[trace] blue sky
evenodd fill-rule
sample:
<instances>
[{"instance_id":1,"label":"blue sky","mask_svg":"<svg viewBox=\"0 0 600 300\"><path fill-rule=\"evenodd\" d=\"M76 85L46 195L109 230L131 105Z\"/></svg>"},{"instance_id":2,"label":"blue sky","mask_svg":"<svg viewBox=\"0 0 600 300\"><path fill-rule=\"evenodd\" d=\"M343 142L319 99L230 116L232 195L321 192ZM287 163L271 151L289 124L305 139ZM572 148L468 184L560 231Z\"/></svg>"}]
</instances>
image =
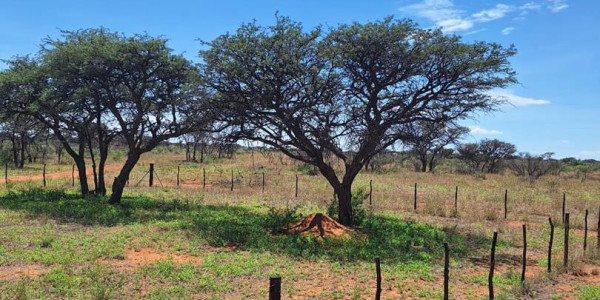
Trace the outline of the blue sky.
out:
<instances>
[{"instance_id":1,"label":"blue sky","mask_svg":"<svg viewBox=\"0 0 600 300\"><path fill-rule=\"evenodd\" d=\"M48 1L4 0L0 14L0 59L7 59L19 54L35 53L43 37L59 37L59 29L70 30L102 26L128 34L146 32L151 35L169 37L171 47L192 60L198 61L197 53L201 46L197 39L211 40L220 34L235 30L241 23L255 20L260 24L273 24L275 11L311 27L321 24L333 25L355 21L362 22L377 20L392 15L398 18L412 18L423 27L442 27L445 32L458 34L468 41L480 40L497 42L504 45L515 44L519 52L511 61L521 83L492 93L506 97L513 104L502 107L500 111L490 115L481 115L462 123L472 129L465 141L475 141L485 138L496 138L516 144L519 151L535 153L554 152L556 157L600 158L600 103L596 89L600 86L600 2L592 0L470 1L448 0L345 1L337 0L221 1L70 1L62 0Z\"/></svg>"}]
</instances>

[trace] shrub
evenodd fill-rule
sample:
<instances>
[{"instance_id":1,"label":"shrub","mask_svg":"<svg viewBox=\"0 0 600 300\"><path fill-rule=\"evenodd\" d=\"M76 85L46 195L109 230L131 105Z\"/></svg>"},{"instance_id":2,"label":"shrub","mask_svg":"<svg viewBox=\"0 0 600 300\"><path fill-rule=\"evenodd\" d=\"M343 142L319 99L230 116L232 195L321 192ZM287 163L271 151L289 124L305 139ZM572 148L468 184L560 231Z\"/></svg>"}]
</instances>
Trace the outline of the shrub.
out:
<instances>
[{"instance_id":1,"label":"shrub","mask_svg":"<svg viewBox=\"0 0 600 300\"><path fill-rule=\"evenodd\" d=\"M266 218L266 227L270 229L271 233L280 233L289 229L292 224L301 218L301 215L297 212L298 206L293 207L287 207L283 209L277 208L270 208L268 214Z\"/></svg>"}]
</instances>

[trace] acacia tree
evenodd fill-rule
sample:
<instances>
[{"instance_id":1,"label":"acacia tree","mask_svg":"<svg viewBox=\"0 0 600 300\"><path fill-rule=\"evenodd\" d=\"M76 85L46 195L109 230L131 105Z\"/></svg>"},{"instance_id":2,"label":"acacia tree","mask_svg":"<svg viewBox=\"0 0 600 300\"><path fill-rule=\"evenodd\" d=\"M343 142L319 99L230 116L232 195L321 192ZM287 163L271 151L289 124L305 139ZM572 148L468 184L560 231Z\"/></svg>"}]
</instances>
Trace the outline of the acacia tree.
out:
<instances>
[{"instance_id":1,"label":"acacia tree","mask_svg":"<svg viewBox=\"0 0 600 300\"><path fill-rule=\"evenodd\" d=\"M352 183L361 169L373 156L406 137L402 127L420 120L441 123L446 123L469 116L474 111L490 111L498 102L485 93L490 89L504 86L517 81L507 59L516 52L513 47L504 48L497 44L480 42L472 44L461 42L460 37L444 35L440 30L422 30L409 20L395 21L390 18L374 23L342 25L325 33L318 28L305 32L300 24L278 16L276 24L269 27L260 27L254 23L244 24L233 34L225 34L206 44L210 48L200 53L204 61L205 81L226 107L227 119L237 124L238 137L264 143L281 151L290 157L315 166L332 186L339 200L338 220L343 224L352 225L351 193ZM344 169L338 174L326 161L327 155L333 155L344 162Z\"/></svg>"},{"instance_id":2,"label":"acacia tree","mask_svg":"<svg viewBox=\"0 0 600 300\"><path fill-rule=\"evenodd\" d=\"M442 122L434 122L421 121L412 123L407 126L407 133L410 137L404 142L418 158L421 164L421 171L426 173L428 165L431 173L434 169L436 160L439 158L445 147L456 142L469 131L469 129L455 124L446 124Z\"/></svg>"},{"instance_id":3,"label":"acacia tree","mask_svg":"<svg viewBox=\"0 0 600 300\"><path fill-rule=\"evenodd\" d=\"M512 159L508 165L510 169L514 171L517 176L522 176L528 178L531 183L543 176L554 170L558 169L560 166L558 161L552 159L553 153L549 152L539 155L533 155L529 153L525 152L526 153L519 153L518 157Z\"/></svg>"},{"instance_id":4,"label":"acacia tree","mask_svg":"<svg viewBox=\"0 0 600 300\"><path fill-rule=\"evenodd\" d=\"M73 158L78 170L81 192L84 196L89 194L89 187L87 181L85 158L86 140L86 129L93 120L93 116L82 112L82 101L75 101L68 93L64 94L59 92L54 85L54 79L49 76L49 70L45 68L38 58L24 57L19 57L6 62L10 68L0 73L0 106L5 114L21 114L31 116L53 132L56 138L62 145L67 153Z\"/></svg>"},{"instance_id":5,"label":"acacia tree","mask_svg":"<svg viewBox=\"0 0 600 300\"><path fill-rule=\"evenodd\" d=\"M478 172L487 173L496 173L500 171L505 160L511 157L516 151L515 145L510 143L501 141L497 139L485 139L477 143L472 143L462 144L457 147L458 157L470 164L472 168Z\"/></svg>"}]
</instances>

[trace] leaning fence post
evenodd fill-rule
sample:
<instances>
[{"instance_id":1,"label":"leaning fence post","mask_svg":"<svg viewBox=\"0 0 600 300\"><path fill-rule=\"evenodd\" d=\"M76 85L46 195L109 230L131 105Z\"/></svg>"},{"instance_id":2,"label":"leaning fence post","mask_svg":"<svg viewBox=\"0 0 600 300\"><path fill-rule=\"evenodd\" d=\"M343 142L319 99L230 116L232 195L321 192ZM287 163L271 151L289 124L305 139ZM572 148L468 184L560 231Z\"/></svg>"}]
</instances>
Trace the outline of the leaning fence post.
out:
<instances>
[{"instance_id":1,"label":"leaning fence post","mask_svg":"<svg viewBox=\"0 0 600 300\"><path fill-rule=\"evenodd\" d=\"M414 202L413 207L415 212L417 209L417 183L415 183L414 188Z\"/></svg>"},{"instance_id":2,"label":"leaning fence post","mask_svg":"<svg viewBox=\"0 0 600 300\"><path fill-rule=\"evenodd\" d=\"M378 300L380 300L381 294L381 282L382 280L381 275L380 262L380 258L378 255L376 258L375 256L376 270L377 282L375 299Z\"/></svg>"},{"instance_id":3,"label":"leaning fence post","mask_svg":"<svg viewBox=\"0 0 600 300\"><path fill-rule=\"evenodd\" d=\"M269 300L280 300L281 298L281 277L277 276L273 276L275 277L270 277L269 284Z\"/></svg>"},{"instance_id":4,"label":"leaning fence post","mask_svg":"<svg viewBox=\"0 0 600 300\"><path fill-rule=\"evenodd\" d=\"M43 164L43 187L46 187L46 164Z\"/></svg>"},{"instance_id":5,"label":"leaning fence post","mask_svg":"<svg viewBox=\"0 0 600 300\"><path fill-rule=\"evenodd\" d=\"M524 224L522 225L523 235L523 252L522 265L521 282L524 282L525 280L526 269L527 261L527 246L526 229L526 225Z\"/></svg>"},{"instance_id":6,"label":"leaning fence post","mask_svg":"<svg viewBox=\"0 0 600 300\"><path fill-rule=\"evenodd\" d=\"M154 182L154 164L152 163L150 163L149 170L149 187L152 187Z\"/></svg>"},{"instance_id":7,"label":"leaning fence post","mask_svg":"<svg viewBox=\"0 0 600 300\"><path fill-rule=\"evenodd\" d=\"M588 224L588 209L585 210L584 227L584 236L583 249L584 255L586 254L587 246L587 242Z\"/></svg>"},{"instance_id":8,"label":"leaning fence post","mask_svg":"<svg viewBox=\"0 0 600 300\"><path fill-rule=\"evenodd\" d=\"M497 232L494 232L493 237L491 250L490 261L490 269L488 279L489 300L493 300L494 298L493 283L494 270L495 266L495 253L497 241Z\"/></svg>"},{"instance_id":9,"label":"leaning fence post","mask_svg":"<svg viewBox=\"0 0 600 300\"><path fill-rule=\"evenodd\" d=\"M372 182L374 181L370 180L369 185L369 205L372 205L372 193L373 189Z\"/></svg>"},{"instance_id":10,"label":"leaning fence post","mask_svg":"<svg viewBox=\"0 0 600 300\"><path fill-rule=\"evenodd\" d=\"M567 268L568 263L569 239L569 213L565 213L564 233L564 249L563 266Z\"/></svg>"},{"instance_id":11,"label":"leaning fence post","mask_svg":"<svg viewBox=\"0 0 600 300\"><path fill-rule=\"evenodd\" d=\"M552 258L552 250L554 234L554 225L550 216L548 219L549 220L550 228L550 237L548 249L548 267L547 269L549 274L551 272Z\"/></svg>"},{"instance_id":12,"label":"leaning fence post","mask_svg":"<svg viewBox=\"0 0 600 300\"><path fill-rule=\"evenodd\" d=\"M444 262L444 300L448 300L449 298L449 247L447 242L445 243L444 244L444 251L445 255Z\"/></svg>"}]
</instances>

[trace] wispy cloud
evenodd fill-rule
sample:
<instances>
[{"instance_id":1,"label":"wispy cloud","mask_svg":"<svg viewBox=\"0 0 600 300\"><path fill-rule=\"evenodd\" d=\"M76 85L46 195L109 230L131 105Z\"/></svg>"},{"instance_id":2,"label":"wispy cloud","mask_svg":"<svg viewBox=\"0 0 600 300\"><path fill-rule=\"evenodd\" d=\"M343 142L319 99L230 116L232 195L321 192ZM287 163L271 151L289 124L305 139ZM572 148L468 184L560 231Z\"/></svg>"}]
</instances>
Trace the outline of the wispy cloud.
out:
<instances>
[{"instance_id":1,"label":"wispy cloud","mask_svg":"<svg viewBox=\"0 0 600 300\"><path fill-rule=\"evenodd\" d=\"M487 93L491 96L507 102L513 105L517 106L540 105L547 105L551 103L549 100L532 98L515 95L511 90L503 89L494 89Z\"/></svg>"},{"instance_id":2,"label":"wispy cloud","mask_svg":"<svg viewBox=\"0 0 600 300\"><path fill-rule=\"evenodd\" d=\"M473 125L471 126L466 126L470 129L470 133L472 134L487 135L499 135L503 134L503 132L496 130L492 130L483 128L479 126Z\"/></svg>"},{"instance_id":3,"label":"wispy cloud","mask_svg":"<svg viewBox=\"0 0 600 300\"><path fill-rule=\"evenodd\" d=\"M584 150L580 152L581 157L584 158L596 158L596 159L600 158L600 150Z\"/></svg>"},{"instance_id":4,"label":"wispy cloud","mask_svg":"<svg viewBox=\"0 0 600 300\"><path fill-rule=\"evenodd\" d=\"M523 19L525 15L534 10L540 10L544 7L553 12L558 12L568 7L565 0L545 0L545 2L539 2L540 0L529 2L519 6L508 5L499 3L492 7L472 13L456 8L454 4L451 0L424 0L398 8L403 13L414 15L432 21L436 27L440 27L445 31L464 31L471 30L470 32L477 32L477 30L472 30L475 25L479 23L485 23L500 19L512 13L518 13L518 19Z\"/></svg>"},{"instance_id":5,"label":"wispy cloud","mask_svg":"<svg viewBox=\"0 0 600 300\"><path fill-rule=\"evenodd\" d=\"M556 13L569 7L566 0L547 0L548 3L546 7L552 11L552 12Z\"/></svg>"},{"instance_id":6,"label":"wispy cloud","mask_svg":"<svg viewBox=\"0 0 600 300\"><path fill-rule=\"evenodd\" d=\"M508 35L516 28L514 27L507 27L505 28L501 31L502 36L503 35Z\"/></svg>"}]
</instances>

